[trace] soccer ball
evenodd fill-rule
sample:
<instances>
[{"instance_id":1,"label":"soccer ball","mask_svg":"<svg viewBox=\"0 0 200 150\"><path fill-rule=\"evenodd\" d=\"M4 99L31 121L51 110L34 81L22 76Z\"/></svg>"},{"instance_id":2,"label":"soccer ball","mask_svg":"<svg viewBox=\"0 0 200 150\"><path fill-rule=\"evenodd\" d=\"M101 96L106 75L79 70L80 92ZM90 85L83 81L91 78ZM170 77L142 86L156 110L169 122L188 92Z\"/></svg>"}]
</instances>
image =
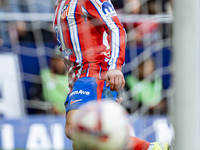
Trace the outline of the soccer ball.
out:
<instances>
[{"instance_id":1,"label":"soccer ball","mask_svg":"<svg viewBox=\"0 0 200 150\"><path fill-rule=\"evenodd\" d=\"M71 118L73 119L72 124L72 137L74 144L75 149L80 150L120 150L124 148L127 144L129 140L130 136L129 132L130 128L129 122L127 116L127 112L122 106L115 102L110 100L104 100L99 103L96 101L92 101L87 103L81 107L80 106L80 111L76 111L78 112Z\"/></svg>"}]
</instances>

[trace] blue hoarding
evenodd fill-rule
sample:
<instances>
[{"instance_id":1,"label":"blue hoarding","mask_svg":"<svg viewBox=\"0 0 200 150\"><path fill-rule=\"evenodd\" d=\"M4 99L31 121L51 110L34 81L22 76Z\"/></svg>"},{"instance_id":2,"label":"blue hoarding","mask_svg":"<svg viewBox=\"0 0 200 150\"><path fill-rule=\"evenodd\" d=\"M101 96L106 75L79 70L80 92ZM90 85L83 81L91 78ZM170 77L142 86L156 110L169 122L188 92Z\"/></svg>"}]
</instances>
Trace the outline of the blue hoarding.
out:
<instances>
[{"instance_id":1,"label":"blue hoarding","mask_svg":"<svg viewBox=\"0 0 200 150\"><path fill-rule=\"evenodd\" d=\"M51 149L60 149L58 150L67 149L72 149L72 141L67 138L64 133L65 116L30 116L25 118L10 120L4 119L0 119L0 148L3 149L41 149L39 150L46 149L44 150ZM135 117L131 116L130 119L133 126L133 130L132 135L139 137L150 142L157 141L163 141L171 142L173 133L173 129L170 124L168 118L165 116L144 116L140 117L140 116Z\"/></svg>"}]
</instances>

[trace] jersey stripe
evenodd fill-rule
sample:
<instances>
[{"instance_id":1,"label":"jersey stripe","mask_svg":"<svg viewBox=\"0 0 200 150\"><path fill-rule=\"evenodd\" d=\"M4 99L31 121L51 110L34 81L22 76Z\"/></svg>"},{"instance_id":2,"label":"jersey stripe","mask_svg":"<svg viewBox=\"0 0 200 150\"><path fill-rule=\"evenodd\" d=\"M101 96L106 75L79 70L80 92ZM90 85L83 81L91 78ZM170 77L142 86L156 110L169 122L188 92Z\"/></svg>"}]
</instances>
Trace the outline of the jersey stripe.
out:
<instances>
[{"instance_id":1,"label":"jersey stripe","mask_svg":"<svg viewBox=\"0 0 200 150\"><path fill-rule=\"evenodd\" d=\"M82 7L82 11L83 13L86 17L90 15L89 14L85 8L84 7L83 5Z\"/></svg>"},{"instance_id":2,"label":"jersey stripe","mask_svg":"<svg viewBox=\"0 0 200 150\"><path fill-rule=\"evenodd\" d=\"M119 36L120 38L119 28L114 29L114 32L112 32L112 42L111 42L112 44L111 59L109 63L110 67L111 65L110 69L116 69L117 59L119 57L120 47L120 40Z\"/></svg>"},{"instance_id":3,"label":"jersey stripe","mask_svg":"<svg viewBox=\"0 0 200 150\"><path fill-rule=\"evenodd\" d=\"M62 28L61 23L61 18L60 20L61 16L61 12L64 5L64 1L63 0L56 10L57 14L57 18L55 18L55 24L56 24L58 25L54 27L59 29L57 29L58 31L60 36L61 44L61 49L64 50L66 49L66 46L64 40Z\"/></svg>"},{"instance_id":4,"label":"jersey stripe","mask_svg":"<svg viewBox=\"0 0 200 150\"><path fill-rule=\"evenodd\" d=\"M99 79L102 79L101 73L102 69L101 64L100 62L99 69L100 67L99 72Z\"/></svg>"},{"instance_id":5,"label":"jersey stripe","mask_svg":"<svg viewBox=\"0 0 200 150\"><path fill-rule=\"evenodd\" d=\"M67 18L67 20L69 24L68 23L69 27L69 30L72 43L73 49L75 53L76 57L76 61L77 63L81 63L82 61L82 55L79 39L78 30L75 17L75 13L77 4L77 0L73 0L70 2L71 6L70 4L71 8L69 9L71 9L69 14Z\"/></svg>"},{"instance_id":6,"label":"jersey stripe","mask_svg":"<svg viewBox=\"0 0 200 150\"><path fill-rule=\"evenodd\" d=\"M86 76L88 77L90 70L90 64L89 62L87 72Z\"/></svg>"}]
</instances>

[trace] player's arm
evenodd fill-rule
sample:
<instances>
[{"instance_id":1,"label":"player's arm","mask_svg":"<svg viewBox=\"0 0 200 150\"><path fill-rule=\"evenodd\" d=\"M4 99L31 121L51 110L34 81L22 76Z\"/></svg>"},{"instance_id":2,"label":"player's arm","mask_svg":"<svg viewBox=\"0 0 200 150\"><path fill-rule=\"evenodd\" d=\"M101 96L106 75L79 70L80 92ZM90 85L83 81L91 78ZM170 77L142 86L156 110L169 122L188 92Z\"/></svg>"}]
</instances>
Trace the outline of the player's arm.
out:
<instances>
[{"instance_id":1,"label":"player's arm","mask_svg":"<svg viewBox=\"0 0 200 150\"><path fill-rule=\"evenodd\" d=\"M124 77L121 71L121 68L124 62L125 58L125 52L126 34L122 24L121 23L115 11L113 6L109 0L100 0L102 1L96 0L85 0L83 5L83 9L93 18L99 23L103 26L110 38L111 56L109 62L109 70L106 75L105 78L108 87L109 85L112 92L114 90L118 91L119 89L124 87L125 83Z\"/></svg>"}]
</instances>

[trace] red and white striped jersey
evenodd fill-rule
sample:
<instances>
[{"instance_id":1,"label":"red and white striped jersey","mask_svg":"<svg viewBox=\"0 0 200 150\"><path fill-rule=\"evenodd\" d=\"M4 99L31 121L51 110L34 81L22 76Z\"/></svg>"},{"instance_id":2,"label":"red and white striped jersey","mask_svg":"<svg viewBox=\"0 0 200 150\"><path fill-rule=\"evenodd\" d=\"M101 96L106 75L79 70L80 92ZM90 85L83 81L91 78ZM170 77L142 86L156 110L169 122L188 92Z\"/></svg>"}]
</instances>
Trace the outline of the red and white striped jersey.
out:
<instances>
[{"instance_id":1,"label":"red and white striped jersey","mask_svg":"<svg viewBox=\"0 0 200 150\"><path fill-rule=\"evenodd\" d=\"M93 77L103 79L105 75L107 70L112 69L117 69L121 70L123 64L125 59L125 52L126 34L124 30L123 26L118 18L113 6L109 0L58 0L55 10L54 21L54 26L56 34L58 46L60 50L67 68L69 71L69 76L75 79L82 77Z\"/></svg>"}]
</instances>

